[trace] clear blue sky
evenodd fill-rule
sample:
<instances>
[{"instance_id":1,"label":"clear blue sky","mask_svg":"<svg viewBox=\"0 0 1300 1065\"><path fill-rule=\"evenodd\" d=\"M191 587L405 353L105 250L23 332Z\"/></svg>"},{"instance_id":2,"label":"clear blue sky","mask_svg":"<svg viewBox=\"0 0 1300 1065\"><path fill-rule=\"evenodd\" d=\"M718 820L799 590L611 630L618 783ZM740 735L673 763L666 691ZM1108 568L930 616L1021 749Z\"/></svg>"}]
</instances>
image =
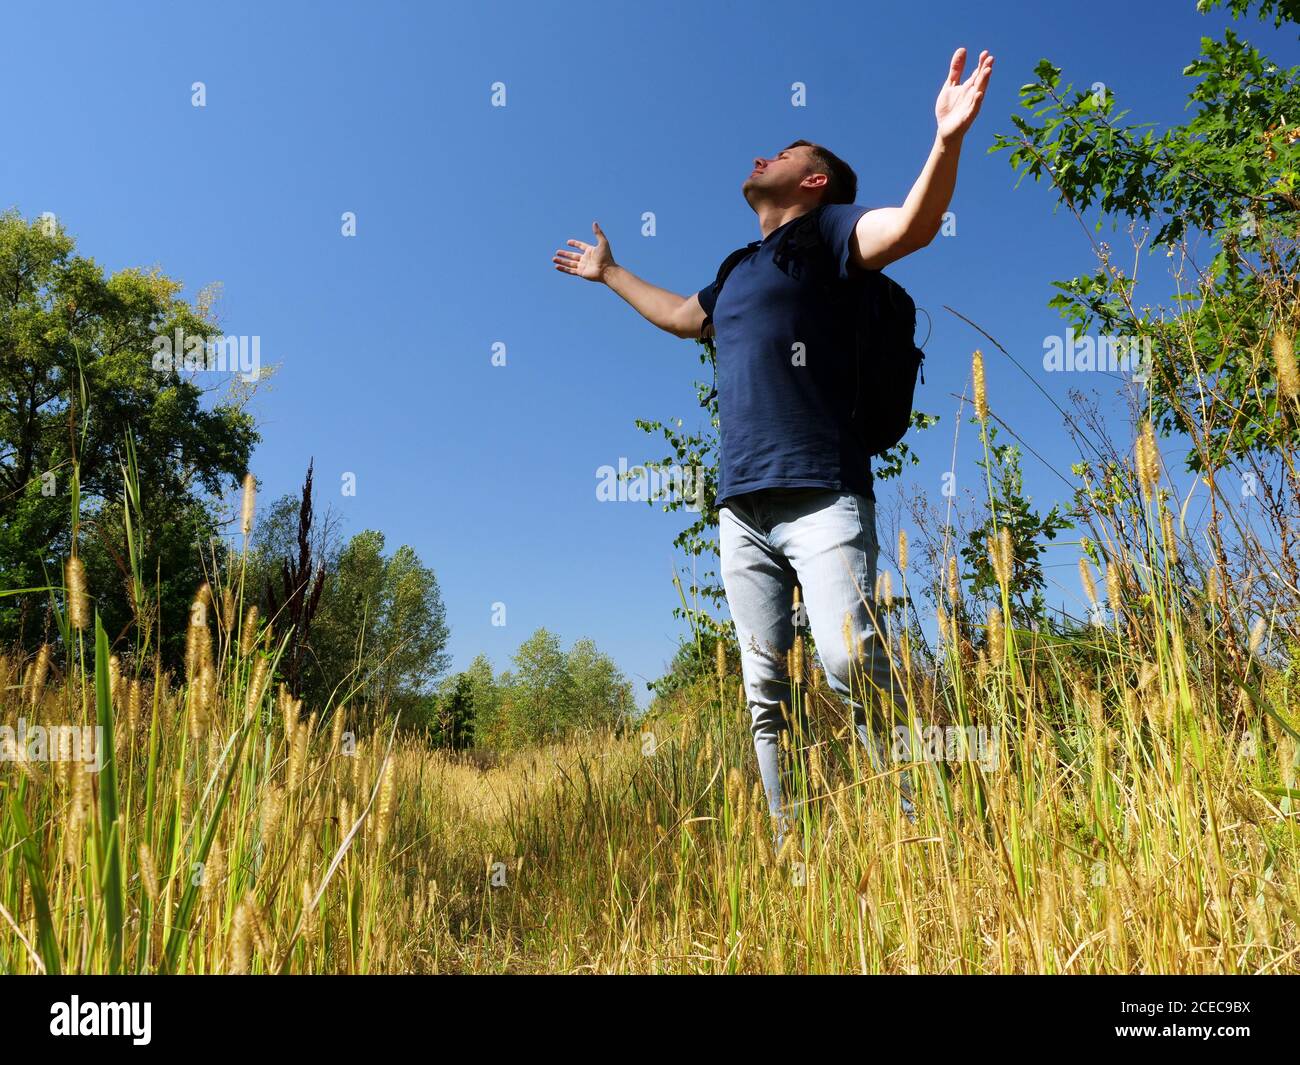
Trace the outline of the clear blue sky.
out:
<instances>
[{"instance_id":1,"label":"clear blue sky","mask_svg":"<svg viewBox=\"0 0 1300 1065\"><path fill-rule=\"evenodd\" d=\"M5 18L6 150L0 158L0 204L32 217L53 210L87 253L108 268L157 264L193 291L220 280L223 331L261 336L263 359L281 367L256 407L264 437L253 462L267 499L295 489L313 455L322 499L344 515L348 532L380 528L391 547L408 542L437 573L448 609L454 669L484 650L500 669L526 635L543 624L569 642L590 635L644 691L676 647L671 541L683 520L644 504L596 502L596 467L661 456L660 445L634 428L633 418L700 418L691 385L700 370L694 345L655 331L607 290L552 271L551 252L600 220L621 263L682 294L701 288L726 252L758 235L739 188L753 160L799 136L824 142L859 170L862 204L900 203L933 140L933 100L957 44L998 56L991 90L966 147L954 204L959 230L891 271L935 317L919 404L944 420L916 443L925 464L909 478L934 495L950 462L955 403L979 337L939 308L946 302L981 323L1029 366L1039 364L1044 336L1062 331L1048 283L1092 268L1086 239L1068 214L1051 215L1049 190L1027 183L1017 191L1005 156L984 154L995 132L1008 132L1018 90L1040 57L1051 57L1077 86L1104 81L1137 118L1178 122L1189 86L1179 72L1226 16L1197 16L1191 0L1086 3L616 3L402 4L372 3L51 4L10 7ZM989 353L991 405L1061 470L1075 459L1058 416L1011 366ZM1026 486L1044 508L1066 488L1030 456ZM1243 33L1285 63L1297 61L1284 36L1251 19ZM1058 560L1062 599L1079 606L1075 551L1068 546ZM957 483L975 489L971 430L963 425ZM1054 396L1095 382L1039 373ZM882 527L906 487L881 488ZM340 236L341 212L356 211L358 237ZM793 81L807 83L807 107L790 106ZM490 85L505 82L507 107L490 107ZM356 498L339 494L342 472L356 472ZM207 107L191 107L192 82L206 83ZM644 211L656 213L657 236L639 235ZM496 341L507 344L507 368L490 365ZM507 604L507 626L490 624L495 601Z\"/></svg>"}]
</instances>

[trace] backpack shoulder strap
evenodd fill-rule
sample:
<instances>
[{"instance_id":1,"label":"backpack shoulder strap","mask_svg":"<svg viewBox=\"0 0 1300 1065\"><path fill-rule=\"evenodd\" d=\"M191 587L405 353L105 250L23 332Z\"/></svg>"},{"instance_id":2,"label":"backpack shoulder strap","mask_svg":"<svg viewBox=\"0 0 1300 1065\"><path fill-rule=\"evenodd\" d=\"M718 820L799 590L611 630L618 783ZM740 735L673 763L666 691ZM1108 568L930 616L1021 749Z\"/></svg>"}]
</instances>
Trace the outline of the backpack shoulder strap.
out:
<instances>
[{"instance_id":1,"label":"backpack shoulder strap","mask_svg":"<svg viewBox=\"0 0 1300 1065\"><path fill-rule=\"evenodd\" d=\"M819 208L814 208L794 220L787 228L781 239L779 253L801 255L817 254L825 250L825 245L817 219Z\"/></svg>"},{"instance_id":2,"label":"backpack shoulder strap","mask_svg":"<svg viewBox=\"0 0 1300 1065\"><path fill-rule=\"evenodd\" d=\"M762 241L754 241L741 248L736 249L725 258L720 266L713 285L715 292L715 303L729 275L740 262L755 251ZM713 324L712 314L706 314L701 326L699 339L708 346L713 361L714 385L710 393L700 404L705 408L717 396L716 377L716 351L713 345L711 329Z\"/></svg>"},{"instance_id":3,"label":"backpack shoulder strap","mask_svg":"<svg viewBox=\"0 0 1300 1065\"><path fill-rule=\"evenodd\" d=\"M720 290L727 278L734 269L736 265L759 247L761 241L754 241L730 253L720 266L714 285Z\"/></svg>"},{"instance_id":4,"label":"backpack shoulder strap","mask_svg":"<svg viewBox=\"0 0 1300 1065\"><path fill-rule=\"evenodd\" d=\"M719 268L713 286L715 293L715 301L730 274L740 262L758 248L760 241L754 241L741 248L736 249L725 258ZM701 327L701 340L706 340L705 335L712 323L712 314L707 314Z\"/></svg>"},{"instance_id":5,"label":"backpack shoulder strap","mask_svg":"<svg viewBox=\"0 0 1300 1065\"><path fill-rule=\"evenodd\" d=\"M816 281L821 287L833 293L845 291L836 259L824 238L819 219L820 208L815 208L798 218L788 226L775 253L778 264L788 260L801 264L803 269L811 270ZM848 280L852 283L860 282L860 271L854 271Z\"/></svg>"}]
</instances>

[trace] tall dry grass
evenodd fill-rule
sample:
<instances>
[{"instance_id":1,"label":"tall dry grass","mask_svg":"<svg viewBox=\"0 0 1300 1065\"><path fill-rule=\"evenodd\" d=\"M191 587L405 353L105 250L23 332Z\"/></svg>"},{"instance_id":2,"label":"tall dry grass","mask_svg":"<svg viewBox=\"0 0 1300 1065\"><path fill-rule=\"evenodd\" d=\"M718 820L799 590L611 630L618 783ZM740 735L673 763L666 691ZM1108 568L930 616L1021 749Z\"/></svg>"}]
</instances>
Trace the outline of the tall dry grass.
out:
<instances>
[{"instance_id":1,"label":"tall dry grass","mask_svg":"<svg viewBox=\"0 0 1300 1065\"><path fill-rule=\"evenodd\" d=\"M385 733L382 721L338 713L323 721L273 690L260 644L246 657L232 640L204 678L174 686L117 676L104 653L93 675L44 680L33 663L24 678L5 664L3 721L60 724L97 715L112 730L115 780L71 762L5 764L7 813L0 831L0 967L6 971L283 972L1280 972L1300 968L1298 868L1292 740L1282 728L1264 728L1252 749L1204 703L1177 660L1178 627L1164 641L1168 654L1133 677L1119 664L1095 677L1026 674L1014 664L1015 642L978 677L963 677L962 703L988 724L1004 723L997 770L970 763L906 763L879 774L863 763L831 706L808 689L821 739L806 749L801 828L778 855L752 772L748 718L737 678L727 672L680 695L677 712L645 724L645 735L586 737L482 765ZM901 817L890 775L914 772L918 822ZM1069 707L1069 720L1054 727L1039 718L1040 699Z\"/></svg>"}]
</instances>

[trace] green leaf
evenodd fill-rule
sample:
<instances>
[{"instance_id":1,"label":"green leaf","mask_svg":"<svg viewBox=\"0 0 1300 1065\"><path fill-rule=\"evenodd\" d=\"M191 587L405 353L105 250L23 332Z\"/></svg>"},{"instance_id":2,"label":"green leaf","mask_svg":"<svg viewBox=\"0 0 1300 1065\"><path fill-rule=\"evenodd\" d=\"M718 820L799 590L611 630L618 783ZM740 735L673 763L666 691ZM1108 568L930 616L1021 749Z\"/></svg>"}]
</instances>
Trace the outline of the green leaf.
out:
<instances>
[{"instance_id":1,"label":"green leaf","mask_svg":"<svg viewBox=\"0 0 1300 1065\"><path fill-rule=\"evenodd\" d=\"M95 620L95 679L99 752L102 761L99 776L99 866L103 880L101 886L105 910L106 930L109 941L109 973L120 972L123 952L124 889L122 876L121 831L119 820L114 733L114 721L109 672L109 644L97 610Z\"/></svg>"},{"instance_id":2,"label":"green leaf","mask_svg":"<svg viewBox=\"0 0 1300 1065\"><path fill-rule=\"evenodd\" d=\"M40 854L20 798L16 795L10 797L10 815L21 844L22 853L27 868L33 906L36 916L41 959L48 976L61 974L60 952L54 930Z\"/></svg>"}]
</instances>

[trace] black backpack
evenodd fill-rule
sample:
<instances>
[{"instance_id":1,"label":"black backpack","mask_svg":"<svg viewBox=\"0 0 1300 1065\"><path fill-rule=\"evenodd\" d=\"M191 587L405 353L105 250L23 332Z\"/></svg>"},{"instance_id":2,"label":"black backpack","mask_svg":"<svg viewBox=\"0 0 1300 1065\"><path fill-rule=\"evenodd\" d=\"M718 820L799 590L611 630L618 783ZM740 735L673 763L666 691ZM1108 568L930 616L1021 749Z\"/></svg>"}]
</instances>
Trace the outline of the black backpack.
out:
<instances>
[{"instance_id":1,"label":"black backpack","mask_svg":"<svg viewBox=\"0 0 1300 1065\"><path fill-rule=\"evenodd\" d=\"M812 210L788 225L775 254L777 264L790 260L789 270L816 270L823 285L835 288L837 298L851 300L857 310L855 351L856 383L852 420L868 455L881 455L899 443L910 426L914 393L918 377L923 385L923 352L915 343L916 309L913 301L902 287L878 270L857 270L843 281L823 241ZM762 243L757 240L731 253L721 264L714 284L717 295L733 269ZM701 340L712 320L709 315L702 328ZM715 386L704 405L717 394L715 361Z\"/></svg>"}]
</instances>

